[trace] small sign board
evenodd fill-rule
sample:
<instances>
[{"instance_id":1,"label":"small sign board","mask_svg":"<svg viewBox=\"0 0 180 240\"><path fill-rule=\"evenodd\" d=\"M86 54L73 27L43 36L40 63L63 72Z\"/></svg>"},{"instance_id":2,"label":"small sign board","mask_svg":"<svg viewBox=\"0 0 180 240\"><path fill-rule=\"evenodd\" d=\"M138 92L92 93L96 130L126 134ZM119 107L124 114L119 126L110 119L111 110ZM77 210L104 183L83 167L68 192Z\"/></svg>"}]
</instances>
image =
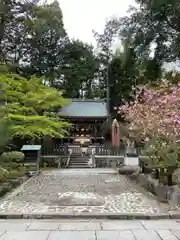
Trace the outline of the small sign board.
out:
<instances>
[{"instance_id":1,"label":"small sign board","mask_svg":"<svg viewBox=\"0 0 180 240\"><path fill-rule=\"evenodd\" d=\"M21 151L37 151L41 150L41 145L23 145L23 148L22 146Z\"/></svg>"},{"instance_id":2,"label":"small sign board","mask_svg":"<svg viewBox=\"0 0 180 240\"><path fill-rule=\"evenodd\" d=\"M36 165L37 171L39 171L39 167L41 151L41 145L23 145L23 148L22 146L21 150L24 154L25 155L24 164L27 165Z\"/></svg>"}]
</instances>

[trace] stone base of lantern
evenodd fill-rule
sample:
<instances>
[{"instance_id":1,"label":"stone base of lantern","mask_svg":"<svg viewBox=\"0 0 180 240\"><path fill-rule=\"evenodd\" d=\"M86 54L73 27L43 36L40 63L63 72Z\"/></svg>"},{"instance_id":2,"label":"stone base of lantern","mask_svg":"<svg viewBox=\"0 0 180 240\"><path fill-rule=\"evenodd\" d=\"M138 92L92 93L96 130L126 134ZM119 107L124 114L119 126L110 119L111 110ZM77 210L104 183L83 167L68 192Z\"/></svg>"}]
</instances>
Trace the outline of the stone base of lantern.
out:
<instances>
[{"instance_id":1,"label":"stone base of lantern","mask_svg":"<svg viewBox=\"0 0 180 240\"><path fill-rule=\"evenodd\" d=\"M131 156L127 155L124 157L124 165L127 166L134 166L132 167L136 166L139 166L139 159L137 155L129 155Z\"/></svg>"},{"instance_id":2,"label":"stone base of lantern","mask_svg":"<svg viewBox=\"0 0 180 240\"><path fill-rule=\"evenodd\" d=\"M126 157L130 157L137 158L138 156L138 154L136 153L126 153Z\"/></svg>"},{"instance_id":3,"label":"stone base of lantern","mask_svg":"<svg viewBox=\"0 0 180 240\"><path fill-rule=\"evenodd\" d=\"M119 169L119 173L122 174L127 175L131 175L137 172L137 174L140 170L139 166L124 166L120 168Z\"/></svg>"}]
</instances>

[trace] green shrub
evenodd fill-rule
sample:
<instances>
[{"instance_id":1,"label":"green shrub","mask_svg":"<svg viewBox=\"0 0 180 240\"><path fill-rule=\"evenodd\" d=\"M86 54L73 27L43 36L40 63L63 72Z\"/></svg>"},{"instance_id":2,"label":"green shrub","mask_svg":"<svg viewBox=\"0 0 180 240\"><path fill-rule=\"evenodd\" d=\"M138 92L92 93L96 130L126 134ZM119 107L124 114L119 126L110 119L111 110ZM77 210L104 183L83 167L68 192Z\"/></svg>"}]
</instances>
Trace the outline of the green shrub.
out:
<instances>
[{"instance_id":1,"label":"green shrub","mask_svg":"<svg viewBox=\"0 0 180 240\"><path fill-rule=\"evenodd\" d=\"M9 171L4 168L1 166L0 167L0 182L4 182L7 178L9 174Z\"/></svg>"},{"instance_id":2,"label":"green shrub","mask_svg":"<svg viewBox=\"0 0 180 240\"><path fill-rule=\"evenodd\" d=\"M5 184L5 186L4 184L0 190L0 197L2 197L12 189L12 185L8 184Z\"/></svg>"},{"instance_id":3,"label":"green shrub","mask_svg":"<svg viewBox=\"0 0 180 240\"><path fill-rule=\"evenodd\" d=\"M2 166L9 171L11 170L15 170L14 169L16 170L19 169L19 164L14 162L1 162Z\"/></svg>"},{"instance_id":4,"label":"green shrub","mask_svg":"<svg viewBox=\"0 0 180 240\"><path fill-rule=\"evenodd\" d=\"M9 170L14 169L18 169L19 165L18 163L14 162L10 162L8 166L5 168ZM6 165L5 164L5 166L6 166Z\"/></svg>"},{"instance_id":5,"label":"green shrub","mask_svg":"<svg viewBox=\"0 0 180 240\"><path fill-rule=\"evenodd\" d=\"M2 173L1 171L0 173L0 184L6 180L6 179Z\"/></svg>"},{"instance_id":6,"label":"green shrub","mask_svg":"<svg viewBox=\"0 0 180 240\"><path fill-rule=\"evenodd\" d=\"M57 168L58 165L57 160L54 159L54 158L51 158L47 159L43 159L42 163L41 161L41 166L44 167L53 167Z\"/></svg>"},{"instance_id":7,"label":"green shrub","mask_svg":"<svg viewBox=\"0 0 180 240\"><path fill-rule=\"evenodd\" d=\"M10 179L14 179L24 176L24 171L20 171L12 170L11 172L10 170L8 177L6 178Z\"/></svg>"},{"instance_id":8,"label":"green shrub","mask_svg":"<svg viewBox=\"0 0 180 240\"><path fill-rule=\"evenodd\" d=\"M24 157L24 153L16 151L11 151L13 152L6 152L2 153L1 158L2 161L6 163L9 162L14 162L18 163L23 161L25 156Z\"/></svg>"}]
</instances>

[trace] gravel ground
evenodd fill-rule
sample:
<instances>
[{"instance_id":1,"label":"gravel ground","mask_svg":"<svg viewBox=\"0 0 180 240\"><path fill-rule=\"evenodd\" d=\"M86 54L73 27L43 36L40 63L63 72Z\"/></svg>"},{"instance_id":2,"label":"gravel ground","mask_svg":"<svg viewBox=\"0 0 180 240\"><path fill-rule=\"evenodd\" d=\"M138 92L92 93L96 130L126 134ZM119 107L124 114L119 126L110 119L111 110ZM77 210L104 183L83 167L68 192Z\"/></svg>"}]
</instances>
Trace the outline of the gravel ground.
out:
<instances>
[{"instance_id":1,"label":"gravel ground","mask_svg":"<svg viewBox=\"0 0 180 240\"><path fill-rule=\"evenodd\" d=\"M0 200L0 213L7 213L9 212L26 214L33 213L80 213L84 212L99 213L123 213L121 214L140 213L150 214L157 213L165 213L169 209L167 205L159 203L152 194L149 193L134 183L123 175L119 175L115 172L106 170L102 171L97 169L95 170L70 170L57 170L49 172L46 172L29 180L19 188L15 190L12 194Z\"/></svg>"}]
</instances>

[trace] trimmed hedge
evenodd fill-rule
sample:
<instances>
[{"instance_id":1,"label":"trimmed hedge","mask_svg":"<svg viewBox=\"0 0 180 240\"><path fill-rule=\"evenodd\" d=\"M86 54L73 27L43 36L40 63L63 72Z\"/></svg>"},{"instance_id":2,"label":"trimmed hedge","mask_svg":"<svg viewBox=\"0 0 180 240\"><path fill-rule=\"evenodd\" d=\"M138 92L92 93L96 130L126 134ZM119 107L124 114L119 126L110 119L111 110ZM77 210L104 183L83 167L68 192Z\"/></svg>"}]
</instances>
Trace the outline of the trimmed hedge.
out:
<instances>
[{"instance_id":1,"label":"trimmed hedge","mask_svg":"<svg viewBox=\"0 0 180 240\"><path fill-rule=\"evenodd\" d=\"M16 179L9 180L1 184L0 185L0 197L2 197L7 193L11 191L12 189L17 187L29 178L28 176L23 176L25 177L20 177Z\"/></svg>"},{"instance_id":2,"label":"trimmed hedge","mask_svg":"<svg viewBox=\"0 0 180 240\"><path fill-rule=\"evenodd\" d=\"M12 162L19 163L23 161L25 156L24 157L24 153L16 151L11 151L13 152L6 152L2 153L1 158L3 162Z\"/></svg>"},{"instance_id":3,"label":"trimmed hedge","mask_svg":"<svg viewBox=\"0 0 180 240\"><path fill-rule=\"evenodd\" d=\"M4 182L7 178L9 174L9 171L4 168L1 166L0 167L0 183Z\"/></svg>"}]
</instances>

